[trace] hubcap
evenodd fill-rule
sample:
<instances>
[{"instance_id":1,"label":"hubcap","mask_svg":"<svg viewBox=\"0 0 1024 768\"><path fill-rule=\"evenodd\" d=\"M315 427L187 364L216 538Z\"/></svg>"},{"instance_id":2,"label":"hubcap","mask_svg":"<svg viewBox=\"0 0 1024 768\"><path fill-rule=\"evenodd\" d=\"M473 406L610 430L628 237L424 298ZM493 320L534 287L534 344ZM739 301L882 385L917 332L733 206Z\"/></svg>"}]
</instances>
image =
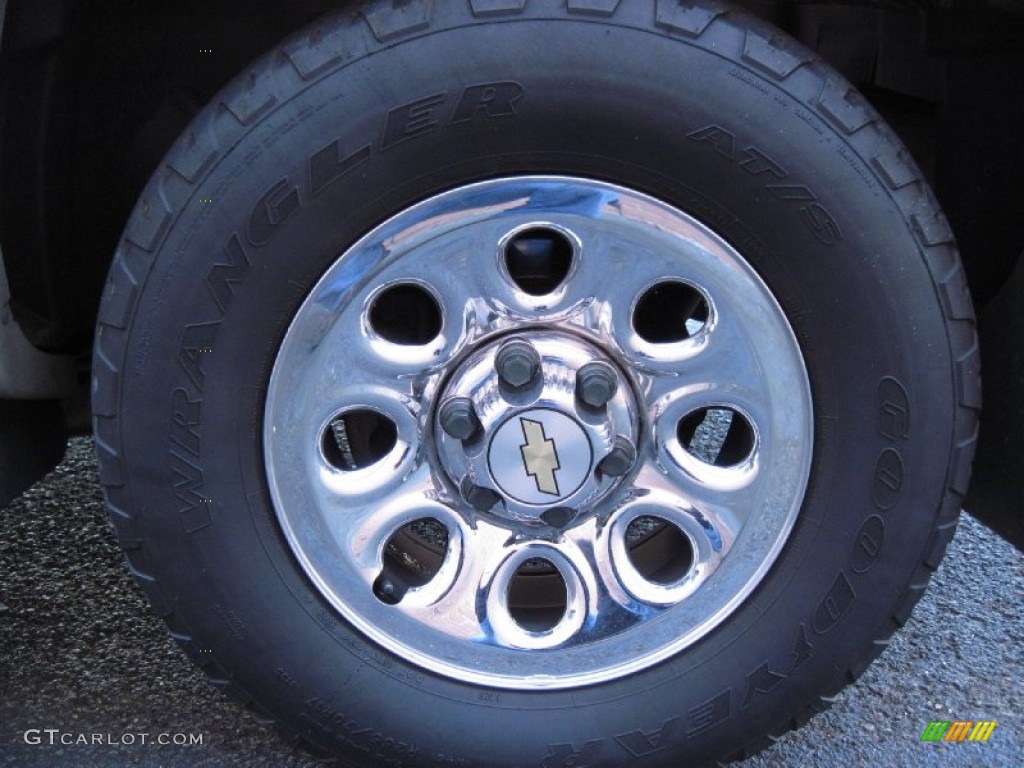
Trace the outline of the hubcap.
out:
<instances>
[{"instance_id":1,"label":"hubcap","mask_svg":"<svg viewBox=\"0 0 1024 768\"><path fill-rule=\"evenodd\" d=\"M812 445L812 400L800 351L781 307L747 262L711 230L675 208L621 187L573 177L507 178L458 188L397 213L341 255L305 300L284 337L268 386L263 449L277 519L297 559L315 587L348 622L388 650L430 671L469 682L509 688L563 688L614 679L659 662L706 635L740 605L769 570L796 520L809 474Z\"/></svg>"}]
</instances>

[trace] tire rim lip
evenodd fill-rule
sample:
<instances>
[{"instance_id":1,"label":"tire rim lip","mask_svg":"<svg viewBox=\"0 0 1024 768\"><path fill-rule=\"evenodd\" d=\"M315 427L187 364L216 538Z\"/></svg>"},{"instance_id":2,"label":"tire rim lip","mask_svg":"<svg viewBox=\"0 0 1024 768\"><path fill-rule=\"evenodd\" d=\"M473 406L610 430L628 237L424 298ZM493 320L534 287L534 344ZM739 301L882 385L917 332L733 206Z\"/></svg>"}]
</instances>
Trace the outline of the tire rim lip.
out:
<instances>
[{"instance_id":1,"label":"tire rim lip","mask_svg":"<svg viewBox=\"0 0 1024 768\"><path fill-rule=\"evenodd\" d=\"M508 689L559 689L604 682L650 667L706 636L740 605L764 577L780 553L796 521L808 482L813 448L813 412L809 381L797 341L779 304L752 267L719 236L689 215L644 194L608 183L573 177L525 175L461 186L409 207L388 219L339 256L301 304L284 337L269 380L264 416L264 457L275 514L298 564L336 611L371 640L423 669L461 681ZM601 502L601 512L564 530L553 542L526 537L509 546L509 529L482 522L449 487L433 447L434 402L460 360L499 335L564 325L583 335L629 373L643 404L638 472ZM601 282L594 264L616 265L630 247L652 282L691 280L709 304L703 329L684 340L657 345L638 336L631 319L644 282L587 293ZM486 585L506 583L508 563L548 550L569 591L565 616L548 633L526 632L508 620L501 590L462 594L459 579L472 572ZM440 569L428 583L410 589L398 605L384 605L369 591L391 530L422 517L434 517L448 532L448 550ZM573 267L550 295L538 298L516 288L502 264L501 249L514 232L547 225L572 235ZM411 347L391 343L366 326L367 306L383 288L396 282L423 283L441 307L441 332L428 343ZM318 436L333 414L359 407L377 411L395 423L396 443L378 462L349 474L326 466ZM711 466L692 455L676 435L678 419L695 405L726 405L751 424L751 455L730 468ZM623 543L628 521L652 513L678 527L693 545L695 565L682 576L662 585L637 572ZM689 384L671 384L693 366L705 366L733 388L698 377ZM729 342L744 345L739 361L720 352ZM457 594L460 610L438 610ZM448 271L436 267L440 253L448 260ZM475 258L476 271L464 269L468 258Z\"/></svg>"}]
</instances>

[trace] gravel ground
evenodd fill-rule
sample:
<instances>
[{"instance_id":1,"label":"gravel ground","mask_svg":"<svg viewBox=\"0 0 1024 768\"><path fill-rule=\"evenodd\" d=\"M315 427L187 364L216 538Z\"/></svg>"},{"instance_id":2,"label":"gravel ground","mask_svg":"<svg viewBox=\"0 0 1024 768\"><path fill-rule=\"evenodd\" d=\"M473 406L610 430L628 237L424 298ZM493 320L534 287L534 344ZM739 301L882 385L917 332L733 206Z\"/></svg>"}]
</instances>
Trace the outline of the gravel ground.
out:
<instances>
[{"instance_id":1,"label":"gravel ground","mask_svg":"<svg viewBox=\"0 0 1024 768\"><path fill-rule=\"evenodd\" d=\"M91 766L199 767L228 766L296 768L317 763L289 746L209 685L169 638L124 567L106 520L89 438L75 438L63 464L0 515L0 766ZM1024 556L966 515L944 562L908 625L856 685L843 692L830 710L741 766L745 768L776 766L870 766L904 768L915 766L1024 766L1024 652ZM24 744L26 729L54 729L73 734L147 734L150 742L165 734L202 735L201 746L141 744L118 746L50 746L44 731L39 745ZM919 738L929 720L982 719L999 721L988 744L919 743Z\"/></svg>"}]
</instances>

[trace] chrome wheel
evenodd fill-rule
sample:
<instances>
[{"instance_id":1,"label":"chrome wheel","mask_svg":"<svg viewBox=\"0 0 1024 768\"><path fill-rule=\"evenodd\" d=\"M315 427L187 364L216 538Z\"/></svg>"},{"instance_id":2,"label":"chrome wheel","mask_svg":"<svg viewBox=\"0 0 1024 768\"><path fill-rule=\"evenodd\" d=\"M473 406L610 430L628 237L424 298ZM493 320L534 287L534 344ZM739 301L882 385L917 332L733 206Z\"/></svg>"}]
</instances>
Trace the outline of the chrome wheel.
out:
<instances>
[{"instance_id":1,"label":"chrome wheel","mask_svg":"<svg viewBox=\"0 0 1024 768\"><path fill-rule=\"evenodd\" d=\"M299 563L324 597L354 626L389 650L433 672L480 684L523 689L570 687L613 679L662 661L708 633L748 596L777 557L797 517L809 473L812 448L812 406L806 370L790 325L768 288L734 249L692 217L638 192L579 178L531 177L497 180L459 188L403 210L340 255L297 312L282 343L267 392L263 441L267 472L277 518Z\"/></svg>"}]
</instances>

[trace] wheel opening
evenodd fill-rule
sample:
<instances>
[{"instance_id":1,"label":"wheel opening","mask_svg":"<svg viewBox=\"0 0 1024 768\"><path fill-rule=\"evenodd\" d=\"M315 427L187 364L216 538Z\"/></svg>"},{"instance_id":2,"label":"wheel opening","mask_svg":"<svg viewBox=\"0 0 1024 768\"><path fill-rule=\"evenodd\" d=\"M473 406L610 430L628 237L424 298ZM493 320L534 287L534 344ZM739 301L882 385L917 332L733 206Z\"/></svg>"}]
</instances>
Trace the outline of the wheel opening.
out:
<instances>
[{"instance_id":1,"label":"wheel opening","mask_svg":"<svg viewBox=\"0 0 1024 768\"><path fill-rule=\"evenodd\" d=\"M689 572L694 562L694 550L690 539L675 525L661 518L650 516L642 516L631 521L626 530L627 553L634 568L647 580L659 584L670 584L678 581Z\"/></svg>"},{"instance_id":2,"label":"wheel opening","mask_svg":"<svg viewBox=\"0 0 1024 768\"><path fill-rule=\"evenodd\" d=\"M420 346L429 342L440 334L442 327L442 314L438 302L426 288L414 283L402 283L385 288L373 301L369 310L369 324L373 331L386 340L395 344L407 346Z\"/></svg>"},{"instance_id":3,"label":"wheel opening","mask_svg":"<svg viewBox=\"0 0 1024 768\"><path fill-rule=\"evenodd\" d=\"M533 632L544 632L553 629L565 615L568 604L568 595L565 582L560 572L551 562L543 558L533 558L521 564L509 583L507 595L508 611L513 620L523 629Z\"/></svg>"},{"instance_id":4,"label":"wheel opening","mask_svg":"<svg viewBox=\"0 0 1024 768\"><path fill-rule=\"evenodd\" d=\"M355 409L341 413L332 420L324 431L321 440L323 454L329 465L343 471L353 471L371 466L389 453L397 443L397 428L393 421L379 412L368 409Z\"/></svg>"},{"instance_id":5,"label":"wheel opening","mask_svg":"<svg viewBox=\"0 0 1024 768\"><path fill-rule=\"evenodd\" d=\"M748 459L754 450L755 434L750 422L742 413L727 407L710 407L697 409L679 420L677 427L677 436L680 442L689 453L705 463L724 467L735 466Z\"/></svg>"},{"instance_id":6,"label":"wheel opening","mask_svg":"<svg viewBox=\"0 0 1024 768\"><path fill-rule=\"evenodd\" d=\"M390 536L385 545L383 559L383 568L374 583L373 590L378 599L388 604L395 604L401 601L407 590L425 585L434 578L443 564L448 547L448 528L436 518L421 518L403 526Z\"/></svg>"},{"instance_id":7,"label":"wheel opening","mask_svg":"<svg viewBox=\"0 0 1024 768\"><path fill-rule=\"evenodd\" d=\"M637 334L647 343L673 343L692 337L702 330L709 318L709 305L703 294L691 285L678 281L662 281L650 287L642 294L633 311L633 327Z\"/></svg>"},{"instance_id":8,"label":"wheel opening","mask_svg":"<svg viewBox=\"0 0 1024 768\"><path fill-rule=\"evenodd\" d=\"M513 283L521 290L530 295L541 296L551 293L564 282L572 266L573 245L564 234L551 228L537 227L522 231L510 238L505 247L504 258L507 271Z\"/></svg>"}]
</instances>

